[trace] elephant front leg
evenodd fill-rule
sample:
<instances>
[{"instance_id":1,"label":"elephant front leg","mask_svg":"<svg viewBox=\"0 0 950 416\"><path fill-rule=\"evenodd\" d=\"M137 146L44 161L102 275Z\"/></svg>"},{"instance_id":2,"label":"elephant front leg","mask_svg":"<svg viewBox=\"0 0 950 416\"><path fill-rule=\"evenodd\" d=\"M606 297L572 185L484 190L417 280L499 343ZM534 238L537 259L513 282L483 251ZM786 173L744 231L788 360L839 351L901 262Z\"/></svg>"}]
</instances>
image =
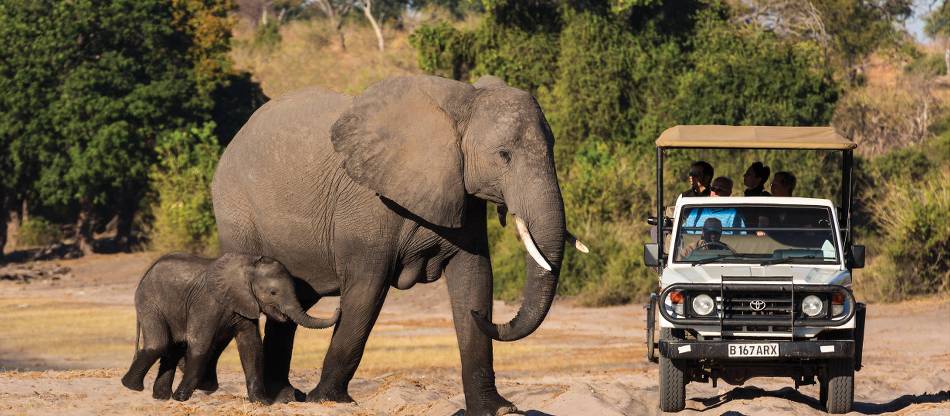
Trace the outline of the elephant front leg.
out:
<instances>
[{"instance_id":1,"label":"elephant front leg","mask_svg":"<svg viewBox=\"0 0 950 416\"><path fill-rule=\"evenodd\" d=\"M257 321L249 320L241 323L237 329L236 338L238 350L243 370L244 370L249 402L269 403L264 387L263 380L263 371L264 367L263 354L263 349Z\"/></svg>"},{"instance_id":2,"label":"elephant front leg","mask_svg":"<svg viewBox=\"0 0 950 416\"><path fill-rule=\"evenodd\" d=\"M344 288L341 295L341 315L333 334L329 348L325 358L320 381L317 387L307 394L307 402L355 402L348 393L348 384L353 377L361 360L369 334L377 319L385 298L388 287L382 273L375 278L357 278L345 279L351 286Z\"/></svg>"},{"instance_id":3,"label":"elephant front leg","mask_svg":"<svg viewBox=\"0 0 950 416\"><path fill-rule=\"evenodd\" d=\"M178 401L186 401L191 397L199 382L199 378L203 375L210 357L211 337L207 337L208 339L203 338L199 339L191 339L187 341L186 359L184 373L181 381L172 398Z\"/></svg>"},{"instance_id":4,"label":"elephant front leg","mask_svg":"<svg viewBox=\"0 0 950 416\"><path fill-rule=\"evenodd\" d=\"M264 385L267 395L274 403L285 403L303 400L305 396L302 392L294 388L289 381L289 371L294 339L297 325L290 321L283 323L267 318L265 325L265 335L263 341L264 371L263 373ZM301 299L301 305L305 310L312 306L313 302L306 302Z\"/></svg>"},{"instance_id":5,"label":"elephant front leg","mask_svg":"<svg viewBox=\"0 0 950 416\"><path fill-rule=\"evenodd\" d=\"M466 415L500 415L517 412L517 408L498 393L495 383L495 374L493 368L493 357L492 340L479 330L472 317L471 310L487 313L490 319L492 308L492 272L485 242L483 254L462 251L451 260L445 272L462 364L462 379L466 405Z\"/></svg>"}]
</instances>

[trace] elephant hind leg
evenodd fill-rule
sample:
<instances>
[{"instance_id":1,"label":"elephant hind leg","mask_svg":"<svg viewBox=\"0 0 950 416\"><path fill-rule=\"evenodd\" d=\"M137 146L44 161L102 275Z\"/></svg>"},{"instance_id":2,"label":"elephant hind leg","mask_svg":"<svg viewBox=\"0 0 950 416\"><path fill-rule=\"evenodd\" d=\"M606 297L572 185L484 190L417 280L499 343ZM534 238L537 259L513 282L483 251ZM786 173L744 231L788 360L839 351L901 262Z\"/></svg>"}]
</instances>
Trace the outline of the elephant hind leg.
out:
<instances>
[{"instance_id":1,"label":"elephant hind leg","mask_svg":"<svg viewBox=\"0 0 950 416\"><path fill-rule=\"evenodd\" d=\"M159 400L168 400L171 396L174 377L177 364L182 358L184 353L184 347L176 345L170 348L165 355L160 358L158 373L153 384L153 388L152 397Z\"/></svg>"},{"instance_id":2,"label":"elephant hind leg","mask_svg":"<svg viewBox=\"0 0 950 416\"><path fill-rule=\"evenodd\" d=\"M340 305L342 312L340 319L332 336L330 345L325 358L320 380L318 386L308 393L306 400L310 402L354 402L348 393L348 384L354 375L361 360L368 337L378 317L386 296L389 286L383 273L366 274L369 275L343 279L349 286L342 288Z\"/></svg>"},{"instance_id":3,"label":"elephant hind leg","mask_svg":"<svg viewBox=\"0 0 950 416\"><path fill-rule=\"evenodd\" d=\"M163 321L154 317L150 317L146 316L141 319L142 341L143 347L136 352L129 369L122 379L122 384L131 390L140 391L144 390L144 377L155 362L166 353L169 347L169 330Z\"/></svg>"}]
</instances>

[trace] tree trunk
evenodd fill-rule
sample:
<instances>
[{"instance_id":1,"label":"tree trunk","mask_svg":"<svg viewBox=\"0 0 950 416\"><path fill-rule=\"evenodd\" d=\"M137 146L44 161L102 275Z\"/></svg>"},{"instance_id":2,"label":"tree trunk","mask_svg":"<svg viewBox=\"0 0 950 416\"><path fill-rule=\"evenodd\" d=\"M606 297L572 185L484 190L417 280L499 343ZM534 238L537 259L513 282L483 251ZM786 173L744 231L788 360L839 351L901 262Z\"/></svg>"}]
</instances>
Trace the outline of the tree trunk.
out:
<instances>
[{"instance_id":1,"label":"tree trunk","mask_svg":"<svg viewBox=\"0 0 950 416\"><path fill-rule=\"evenodd\" d=\"M5 248L8 236L8 219L9 221L8 197L4 194L0 192L0 263L3 263Z\"/></svg>"},{"instance_id":2,"label":"tree trunk","mask_svg":"<svg viewBox=\"0 0 950 416\"><path fill-rule=\"evenodd\" d=\"M341 18L336 26L336 30L341 51L346 52L345 36L342 29L343 21Z\"/></svg>"},{"instance_id":3,"label":"tree trunk","mask_svg":"<svg viewBox=\"0 0 950 416\"><path fill-rule=\"evenodd\" d=\"M383 35L380 27L372 13L372 0L364 0L362 9L366 17L369 21L375 32L377 39L378 45L378 49L383 52L385 47Z\"/></svg>"},{"instance_id":4,"label":"tree trunk","mask_svg":"<svg viewBox=\"0 0 950 416\"><path fill-rule=\"evenodd\" d=\"M114 241L117 251L128 252L130 251L131 230L132 224L137 208L134 202L125 201L120 208Z\"/></svg>"},{"instance_id":5,"label":"tree trunk","mask_svg":"<svg viewBox=\"0 0 950 416\"><path fill-rule=\"evenodd\" d=\"M944 56L946 71L947 71L945 75L950 76L950 46L948 46L945 50Z\"/></svg>"},{"instance_id":6,"label":"tree trunk","mask_svg":"<svg viewBox=\"0 0 950 416\"><path fill-rule=\"evenodd\" d=\"M79 249L85 256L93 253L93 245L94 241L93 234L93 207L91 201L84 197L80 203L80 210L76 225L76 242Z\"/></svg>"}]
</instances>

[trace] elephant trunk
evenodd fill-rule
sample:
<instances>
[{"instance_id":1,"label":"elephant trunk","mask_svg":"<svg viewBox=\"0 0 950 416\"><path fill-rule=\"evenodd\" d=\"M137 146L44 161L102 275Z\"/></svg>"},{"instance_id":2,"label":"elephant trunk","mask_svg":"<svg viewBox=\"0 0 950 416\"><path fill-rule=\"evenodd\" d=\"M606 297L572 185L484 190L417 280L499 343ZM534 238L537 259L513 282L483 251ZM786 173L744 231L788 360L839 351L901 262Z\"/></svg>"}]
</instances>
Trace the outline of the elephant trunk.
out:
<instances>
[{"instance_id":1,"label":"elephant trunk","mask_svg":"<svg viewBox=\"0 0 950 416\"><path fill-rule=\"evenodd\" d=\"M484 334L498 341L514 341L525 337L537 329L543 321L553 302L557 288L565 241L567 234L565 228L564 209L559 189L554 178L553 190L522 196L517 203L507 203L515 217L516 224L526 251L526 277L522 305L514 318L505 324L493 324L487 314L473 311L474 320Z\"/></svg>"},{"instance_id":2,"label":"elephant trunk","mask_svg":"<svg viewBox=\"0 0 950 416\"><path fill-rule=\"evenodd\" d=\"M298 303L294 302L289 305L285 305L281 308L281 312L297 324L304 327L312 329L318 329L327 328L335 325L341 315L341 311L338 307L331 318L316 318L306 313Z\"/></svg>"}]
</instances>

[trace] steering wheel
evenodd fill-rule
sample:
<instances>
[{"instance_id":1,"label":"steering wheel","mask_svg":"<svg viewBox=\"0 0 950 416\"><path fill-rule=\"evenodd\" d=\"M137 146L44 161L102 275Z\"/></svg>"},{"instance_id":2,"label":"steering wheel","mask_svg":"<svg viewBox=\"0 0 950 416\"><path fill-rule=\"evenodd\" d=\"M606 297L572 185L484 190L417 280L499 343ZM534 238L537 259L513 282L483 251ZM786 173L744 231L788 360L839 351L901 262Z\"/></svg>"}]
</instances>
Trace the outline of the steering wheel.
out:
<instances>
[{"instance_id":1,"label":"steering wheel","mask_svg":"<svg viewBox=\"0 0 950 416\"><path fill-rule=\"evenodd\" d=\"M706 250L715 250L722 249L730 251L732 255L737 255L737 252L726 244L720 241L711 241L699 240L702 242L696 247L696 251L701 249Z\"/></svg>"}]
</instances>

